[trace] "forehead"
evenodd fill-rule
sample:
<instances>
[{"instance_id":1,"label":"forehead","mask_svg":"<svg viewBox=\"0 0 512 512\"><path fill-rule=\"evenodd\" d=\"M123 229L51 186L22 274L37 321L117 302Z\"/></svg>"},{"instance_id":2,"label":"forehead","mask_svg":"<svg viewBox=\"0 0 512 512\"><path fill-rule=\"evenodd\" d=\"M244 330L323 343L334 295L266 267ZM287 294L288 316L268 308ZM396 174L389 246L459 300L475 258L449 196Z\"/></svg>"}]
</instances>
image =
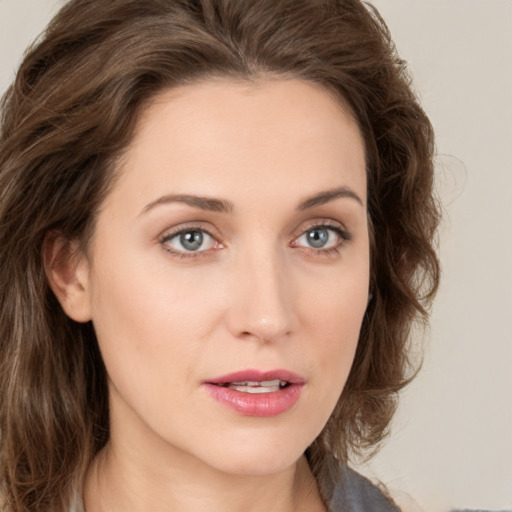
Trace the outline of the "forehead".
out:
<instances>
[{"instance_id":1,"label":"forehead","mask_svg":"<svg viewBox=\"0 0 512 512\"><path fill-rule=\"evenodd\" d=\"M228 194L250 199L251 195L282 196L284 190L306 195L313 189L321 190L335 186L351 186L365 201L366 193L366 180L364 146L357 124L349 109L330 92L311 83L299 80L265 80L250 83L218 78L161 92L142 113L133 139L120 165L121 187L131 184L137 197L133 201L138 202L158 193L194 193L222 197Z\"/></svg>"}]
</instances>

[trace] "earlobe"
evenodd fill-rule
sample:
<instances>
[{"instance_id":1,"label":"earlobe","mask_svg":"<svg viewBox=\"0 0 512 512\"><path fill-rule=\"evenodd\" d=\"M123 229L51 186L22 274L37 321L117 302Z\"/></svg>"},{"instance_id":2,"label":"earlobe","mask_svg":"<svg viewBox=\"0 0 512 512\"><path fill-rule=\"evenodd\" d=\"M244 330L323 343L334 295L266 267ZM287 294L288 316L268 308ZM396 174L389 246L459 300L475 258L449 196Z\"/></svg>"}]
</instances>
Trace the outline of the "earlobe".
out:
<instances>
[{"instance_id":1,"label":"earlobe","mask_svg":"<svg viewBox=\"0 0 512 512\"><path fill-rule=\"evenodd\" d=\"M45 238L42 255L46 274L49 284L65 313L72 319L78 322L86 322L91 320L91 306L89 284L89 263L78 242L69 240L54 232L49 232Z\"/></svg>"}]
</instances>

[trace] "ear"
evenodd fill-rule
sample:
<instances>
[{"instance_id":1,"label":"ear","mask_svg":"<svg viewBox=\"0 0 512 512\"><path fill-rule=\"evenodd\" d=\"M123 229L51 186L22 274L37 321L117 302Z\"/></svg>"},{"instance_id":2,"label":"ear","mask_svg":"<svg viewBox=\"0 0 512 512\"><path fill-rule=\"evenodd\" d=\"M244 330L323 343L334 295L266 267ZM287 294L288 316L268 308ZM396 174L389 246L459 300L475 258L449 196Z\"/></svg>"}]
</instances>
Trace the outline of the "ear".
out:
<instances>
[{"instance_id":1,"label":"ear","mask_svg":"<svg viewBox=\"0 0 512 512\"><path fill-rule=\"evenodd\" d=\"M54 232L48 232L45 238L43 246L43 259L45 271L50 286L66 314L72 319L78 322L86 322L92 319L89 280L90 268L86 256L80 248L78 241L71 241Z\"/></svg>"}]
</instances>

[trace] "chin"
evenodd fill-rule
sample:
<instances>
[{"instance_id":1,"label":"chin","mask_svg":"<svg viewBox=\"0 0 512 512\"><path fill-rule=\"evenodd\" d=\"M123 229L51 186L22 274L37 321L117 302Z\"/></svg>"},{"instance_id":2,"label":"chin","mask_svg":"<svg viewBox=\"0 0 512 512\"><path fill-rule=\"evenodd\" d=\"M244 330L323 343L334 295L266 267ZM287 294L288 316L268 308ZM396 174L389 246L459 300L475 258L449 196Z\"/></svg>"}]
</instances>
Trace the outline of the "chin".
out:
<instances>
[{"instance_id":1,"label":"chin","mask_svg":"<svg viewBox=\"0 0 512 512\"><path fill-rule=\"evenodd\" d=\"M230 446L221 448L222 453L216 451L207 455L211 457L210 465L224 473L243 476L266 476L280 473L292 468L303 455L308 443L292 439L288 435L287 439L262 439L256 435L252 442L245 439L234 439Z\"/></svg>"},{"instance_id":2,"label":"chin","mask_svg":"<svg viewBox=\"0 0 512 512\"><path fill-rule=\"evenodd\" d=\"M296 464L302 455L302 452L292 457L284 457L279 454L270 454L266 453L251 457L243 458L237 457L233 460L226 460L221 462L221 466L217 468L225 473L234 475L245 476L263 477L278 474L288 470Z\"/></svg>"}]
</instances>

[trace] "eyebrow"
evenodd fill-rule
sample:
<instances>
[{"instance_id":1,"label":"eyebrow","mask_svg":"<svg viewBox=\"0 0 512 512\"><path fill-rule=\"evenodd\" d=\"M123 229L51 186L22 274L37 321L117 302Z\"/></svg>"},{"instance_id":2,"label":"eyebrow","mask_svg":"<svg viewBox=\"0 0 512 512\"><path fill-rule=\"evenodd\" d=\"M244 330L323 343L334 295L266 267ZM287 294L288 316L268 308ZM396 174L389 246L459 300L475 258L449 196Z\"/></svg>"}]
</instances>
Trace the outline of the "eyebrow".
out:
<instances>
[{"instance_id":1,"label":"eyebrow","mask_svg":"<svg viewBox=\"0 0 512 512\"><path fill-rule=\"evenodd\" d=\"M144 207L140 214L141 215L156 207L156 206L174 203L181 203L207 211L222 213L229 213L233 210L234 206L230 201L221 199L187 194L172 194L163 196L148 204ZM362 206L364 206L362 199L354 192L348 188L344 187L334 189L321 192L300 202L297 208L299 211L322 205L339 198L352 198Z\"/></svg>"},{"instance_id":2,"label":"eyebrow","mask_svg":"<svg viewBox=\"0 0 512 512\"><path fill-rule=\"evenodd\" d=\"M353 191L346 187L340 187L338 188L321 192L305 200L300 203L297 209L300 210L305 210L317 206L322 205L336 199L341 198L349 198L353 199L362 206L364 206L362 199Z\"/></svg>"},{"instance_id":3,"label":"eyebrow","mask_svg":"<svg viewBox=\"0 0 512 512\"><path fill-rule=\"evenodd\" d=\"M142 211L141 214L145 213L157 206L172 203L181 203L207 211L223 213L227 213L231 212L233 208L233 204L226 200L186 194L174 194L163 196L145 206Z\"/></svg>"}]
</instances>

